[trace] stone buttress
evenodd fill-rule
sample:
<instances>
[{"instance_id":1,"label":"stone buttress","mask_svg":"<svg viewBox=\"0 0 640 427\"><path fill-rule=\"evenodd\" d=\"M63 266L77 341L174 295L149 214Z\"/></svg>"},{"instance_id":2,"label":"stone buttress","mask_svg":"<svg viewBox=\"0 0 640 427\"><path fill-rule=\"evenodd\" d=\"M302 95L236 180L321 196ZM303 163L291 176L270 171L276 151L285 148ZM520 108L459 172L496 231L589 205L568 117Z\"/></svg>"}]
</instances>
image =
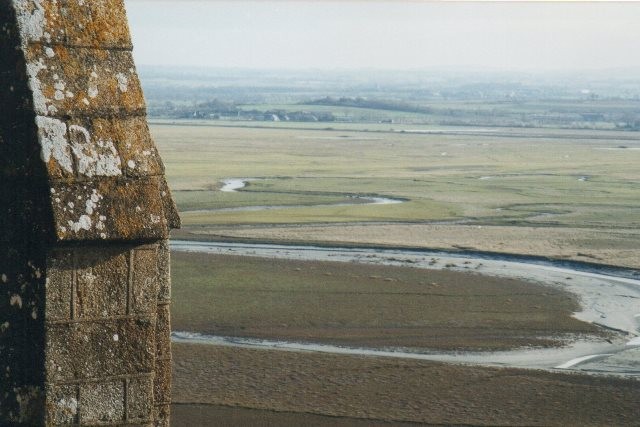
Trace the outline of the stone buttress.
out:
<instances>
[{"instance_id":1,"label":"stone buttress","mask_svg":"<svg viewBox=\"0 0 640 427\"><path fill-rule=\"evenodd\" d=\"M179 227L179 220L164 177L164 169L148 130L144 99L133 62L123 0L0 0L0 425L168 425L170 396L170 292L168 230Z\"/></svg>"}]
</instances>

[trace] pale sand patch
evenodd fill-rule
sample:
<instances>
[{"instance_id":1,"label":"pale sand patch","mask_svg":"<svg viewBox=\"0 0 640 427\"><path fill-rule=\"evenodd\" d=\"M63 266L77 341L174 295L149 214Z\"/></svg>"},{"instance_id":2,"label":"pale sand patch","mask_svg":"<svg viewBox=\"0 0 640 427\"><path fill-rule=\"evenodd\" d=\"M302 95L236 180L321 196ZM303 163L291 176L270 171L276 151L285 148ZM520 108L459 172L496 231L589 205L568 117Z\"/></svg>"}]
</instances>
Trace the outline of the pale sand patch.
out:
<instances>
[{"instance_id":1,"label":"pale sand patch","mask_svg":"<svg viewBox=\"0 0 640 427\"><path fill-rule=\"evenodd\" d=\"M591 262L628 267L640 267L638 255L640 248L640 231L631 229L603 230L599 229L490 226L419 224L356 224L354 225L332 225L253 227L216 228L197 233L208 234L223 237L302 242L318 242L383 245L440 249L463 249L527 255L532 255Z\"/></svg>"}]
</instances>

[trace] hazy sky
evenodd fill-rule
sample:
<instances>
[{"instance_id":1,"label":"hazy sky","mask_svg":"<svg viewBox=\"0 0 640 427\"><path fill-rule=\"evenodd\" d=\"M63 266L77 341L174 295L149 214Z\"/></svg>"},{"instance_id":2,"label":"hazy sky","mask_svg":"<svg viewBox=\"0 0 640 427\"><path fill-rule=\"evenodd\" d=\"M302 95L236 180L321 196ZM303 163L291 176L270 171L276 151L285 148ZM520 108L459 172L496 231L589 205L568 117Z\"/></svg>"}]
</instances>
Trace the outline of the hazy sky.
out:
<instances>
[{"instance_id":1,"label":"hazy sky","mask_svg":"<svg viewBox=\"0 0 640 427\"><path fill-rule=\"evenodd\" d=\"M355 68L368 67L392 69L447 67L483 67L507 70L522 69L563 69L640 67L640 3L519 3L383 1L270 1L243 1L127 0L128 13L135 46L135 56L138 64L263 68Z\"/></svg>"}]
</instances>

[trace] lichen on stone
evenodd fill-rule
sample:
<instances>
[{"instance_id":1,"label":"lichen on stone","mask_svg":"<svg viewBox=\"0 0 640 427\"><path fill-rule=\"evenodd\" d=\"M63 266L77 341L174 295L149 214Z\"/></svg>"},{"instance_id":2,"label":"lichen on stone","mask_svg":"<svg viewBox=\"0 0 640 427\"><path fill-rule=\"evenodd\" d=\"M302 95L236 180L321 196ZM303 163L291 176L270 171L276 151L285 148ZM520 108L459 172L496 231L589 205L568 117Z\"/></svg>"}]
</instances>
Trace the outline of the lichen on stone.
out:
<instances>
[{"instance_id":1,"label":"lichen on stone","mask_svg":"<svg viewBox=\"0 0 640 427\"><path fill-rule=\"evenodd\" d=\"M27 1L23 0L13 0L12 2L16 12L18 24L22 37L22 42L24 47L29 41L40 41L45 35L45 9L43 4L43 0L31 0Z\"/></svg>"},{"instance_id":2,"label":"lichen on stone","mask_svg":"<svg viewBox=\"0 0 640 427\"><path fill-rule=\"evenodd\" d=\"M53 158L61 168L66 172L73 173L73 162L70 153L70 148L66 137L67 131L67 127L65 123L60 120L52 118L37 116L36 121L38 129L39 142L41 147L41 158L47 165Z\"/></svg>"},{"instance_id":3,"label":"lichen on stone","mask_svg":"<svg viewBox=\"0 0 640 427\"><path fill-rule=\"evenodd\" d=\"M94 143L88 130L82 126L76 125L70 125L69 130L72 141L71 147L77 162L79 174L89 177L100 176L104 176L109 177L122 175L121 164L121 159L112 140L99 140Z\"/></svg>"}]
</instances>

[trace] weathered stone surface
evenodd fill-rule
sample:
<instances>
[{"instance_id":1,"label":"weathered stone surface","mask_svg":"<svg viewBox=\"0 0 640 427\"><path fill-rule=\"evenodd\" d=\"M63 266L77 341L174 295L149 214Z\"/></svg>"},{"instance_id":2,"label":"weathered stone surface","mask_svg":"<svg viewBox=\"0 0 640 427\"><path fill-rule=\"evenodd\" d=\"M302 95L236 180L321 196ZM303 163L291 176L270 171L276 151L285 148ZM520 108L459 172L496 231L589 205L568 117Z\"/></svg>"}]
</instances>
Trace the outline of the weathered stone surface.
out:
<instances>
[{"instance_id":1,"label":"weathered stone surface","mask_svg":"<svg viewBox=\"0 0 640 427\"><path fill-rule=\"evenodd\" d=\"M131 312L137 314L150 314L156 309L157 303L157 297L159 282L159 274L157 262L158 257L156 247L139 249L132 252L132 261L133 265L132 272L131 301Z\"/></svg>"},{"instance_id":2,"label":"weathered stone surface","mask_svg":"<svg viewBox=\"0 0 640 427\"><path fill-rule=\"evenodd\" d=\"M123 0L0 0L0 202L0 404L0 425L168 425L170 393L170 294L168 230L179 226L179 218L164 176L164 168L147 128L143 95L133 62Z\"/></svg>"},{"instance_id":3,"label":"weathered stone surface","mask_svg":"<svg viewBox=\"0 0 640 427\"><path fill-rule=\"evenodd\" d=\"M124 10L123 0L93 0L89 1L59 0L25 0L15 2L17 15L25 42L75 45L108 48L132 48Z\"/></svg>"},{"instance_id":4,"label":"weathered stone surface","mask_svg":"<svg viewBox=\"0 0 640 427\"><path fill-rule=\"evenodd\" d=\"M158 266L158 278L159 282L158 295L158 303L169 303L171 299L171 283L170 260L170 250L168 241L163 241L159 243L157 252L158 256L157 262Z\"/></svg>"},{"instance_id":5,"label":"weathered stone surface","mask_svg":"<svg viewBox=\"0 0 640 427\"><path fill-rule=\"evenodd\" d=\"M125 411L126 389L124 380L113 380L115 381L103 382L94 384L90 383L85 383L80 386L80 402L83 408L80 412L80 422L86 424L93 424L101 422L118 422L122 423L125 419Z\"/></svg>"},{"instance_id":6,"label":"weathered stone surface","mask_svg":"<svg viewBox=\"0 0 640 427\"><path fill-rule=\"evenodd\" d=\"M62 119L47 117L38 117L36 120L42 155L46 162L49 176L56 179L83 180L99 177L118 177L122 176L135 177L160 176L165 172L156 149L151 139L146 121L143 117L135 116L130 118L98 117Z\"/></svg>"},{"instance_id":7,"label":"weathered stone surface","mask_svg":"<svg viewBox=\"0 0 640 427\"><path fill-rule=\"evenodd\" d=\"M49 324L46 345L46 364L47 380L51 382L74 381L113 376L129 375L154 372L154 367L156 346L155 341L155 322L151 319L137 319L135 320L117 320L98 322L78 322L58 324Z\"/></svg>"},{"instance_id":8,"label":"weathered stone surface","mask_svg":"<svg viewBox=\"0 0 640 427\"><path fill-rule=\"evenodd\" d=\"M77 422L78 418L79 396L79 387L76 385L57 385L48 387L47 394L47 400L46 404L48 417L47 422L54 425L63 424L73 424Z\"/></svg>"},{"instance_id":9,"label":"weathered stone surface","mask_svg":"<svg viewBox=\"0 0 640 427\"><path fill-rule=\"evenodd\" d=\"M170 427L170 405L166 404L164 405L156 406L154 411L155 415L155 422L154 427Z\"/></svg>"},{"instance_id":10,"label":"weathered stone surface","mask_svg":"<svg viewBox=\"0 0 640 427\"><path fill-rule=\"evenodd\" d=\"M33 93L33 106L37 115L55 117L88 115L129 114L142 114L145 109L145 103L130 51L116 50L99 50L81 47L68 47L64 45L50 45L34 44L26 47L26 68L29 80L29 86Z\"/></svg>"},{"instance_id":11,"label":"weathered stone surface","mask_svg":"<svg viewBox=\"0 0 640 427\"><path fill-rule=\"evenodd\" d=\"M95 179L90 181L74 183L56 182L51 185L53 215L55 224L55 238L60 241L122 240L153 240L168 238L168 225L164 210L165 206L159 190L162 179L158 177L138 178L134 181L117 179Z\"/></svg>"},{"instance_id":12,"label":"weathered stone surface","mask_svg":"<svg viewBox=\"0 0 640 427\"><path fill-rule=\"evenodd\" d=\"M170 308L168 304L158 306L157 312L156 329L156 341L157 355L158 359L171 359L171 347L170 334L171 330L170 321Z\"/></svg>"},{"instance_id":13,"label":"weathered stone surface","mask_svg":"<svg viewBox=\"0 0 640 427\"><path fill-rule=\"evenodd\" d=\"M170 392L171 388L171 360L157 360L155 371L154 390L154 398L156 405L160 405L169 404L171 401L171 396Z\"/></svg>"},{"instance_id":14,"label":"weathered stone surface","mask_svg":"<svg viewBox=\"0 0 640 427\"><path fill-rule=\"evenodd\" d=\"M97 251L78 252L77 257L76 279L74 299L74 319L103 319L127 315L127 298L129 275L128 252L116 248Z\"/></svg>"},{"instance_id":15,"label":"weathered stone surface","mask_svg":"<svg viewBox=\"0 0 640 427\"><path fill-rule=\"evenodd\" d=\"M153 415L153 380L151 376L147 377L133 378L129 380L127 396L128 400L128 412L127 410L128 421L133 422L137 422L150 420Z\"/></svg>"},{"instance_id":16,"label":"weathered stone surface","mask_svg":"<svg viewBox=\"0 0 640 427\"><path fill-rule=\"evenodd\" d=\"M74 253L69 250L60 250L52 252L48 258L46 290L47 294L47 300L45 316L50 320L70 320L72 316L72 297L75 273L74 270Z\"/></svg>"},{"instance_id":17,"label":"weathered stone surface","mask_svg":"<svg viewBox=\"0 0 640 427\"><path fill-rule=\"evenodd\" d=\"M92 136L92 143L96 144L100 141L113 141L122 163L122 174L131 177L158 176L164 174L164 168L151 137L145 117L134 116L127 118L96 118L70 124L87 128Z\"/></svg>"},{"instance_id":18,"label":"weathered stone surface","mask_svg":"<svg viewBox=\"0 0 640 427\"><path fill-rule=\"evenodd\" d=\"M168 229L178 229L181 225L181 221L174 201L172 197L166 180L162 177L159 181L161 199L163 204L165 217L167 222Z\"/></svg>"}]
</instances>

